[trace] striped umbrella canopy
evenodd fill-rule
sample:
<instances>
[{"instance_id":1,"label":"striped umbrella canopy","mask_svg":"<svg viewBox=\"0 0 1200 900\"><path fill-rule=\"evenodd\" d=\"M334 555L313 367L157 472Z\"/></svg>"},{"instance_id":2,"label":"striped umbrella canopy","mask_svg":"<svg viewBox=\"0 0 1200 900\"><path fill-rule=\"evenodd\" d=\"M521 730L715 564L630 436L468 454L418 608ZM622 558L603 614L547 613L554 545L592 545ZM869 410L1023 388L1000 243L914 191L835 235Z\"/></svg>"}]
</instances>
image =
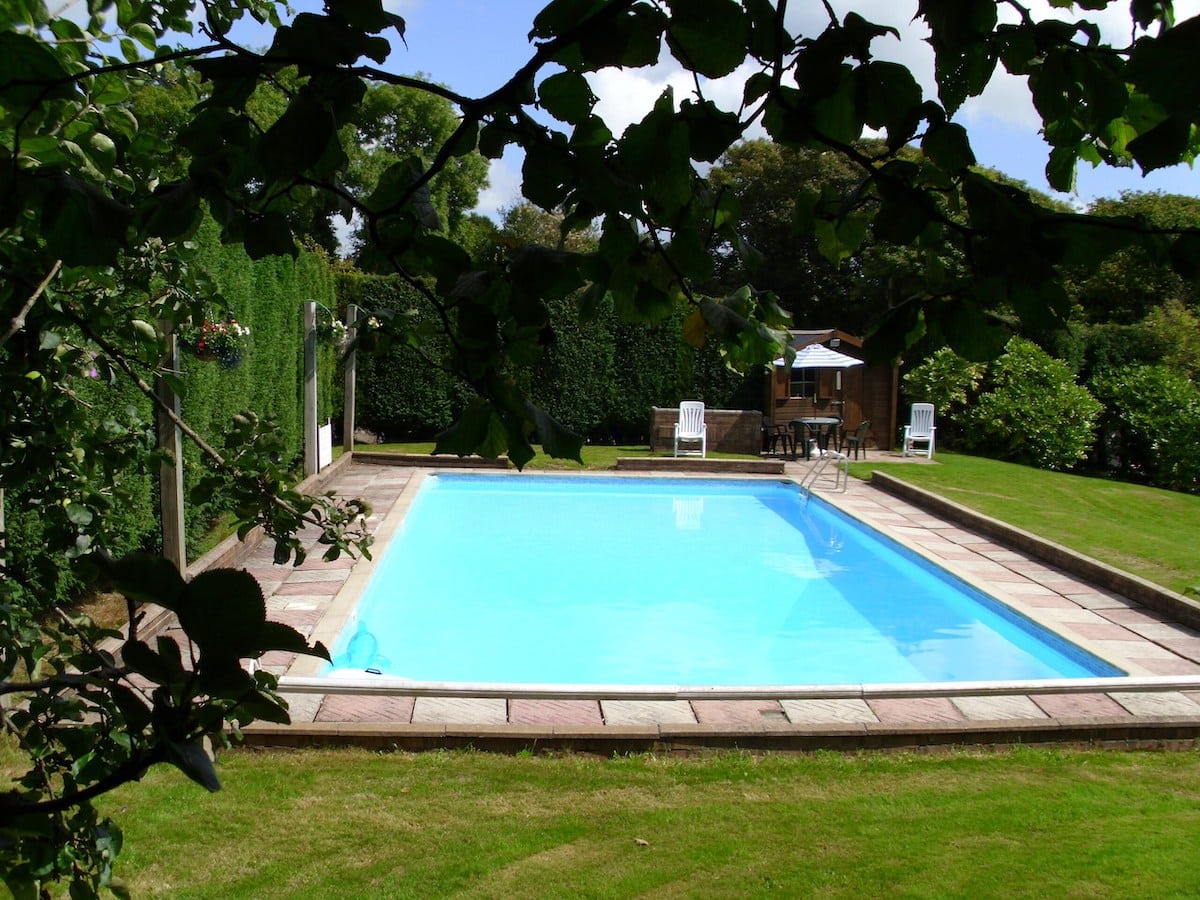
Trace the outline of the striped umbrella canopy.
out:
<instances>
[{"instance_id":1,"label":"striped umbrella canopy","mask_svg":"<svg viewBox=\"0 0 1200 900\"><path fill-rule=\"evenodd\" d=\"M790 367L795 368L831 368L842 369L862 365L863 361L831 349L822 344L809 344L798 351ZM785 364L785 358L779 358L774 361L774 365L781 366Z\"/></svg>"}]
</instances>

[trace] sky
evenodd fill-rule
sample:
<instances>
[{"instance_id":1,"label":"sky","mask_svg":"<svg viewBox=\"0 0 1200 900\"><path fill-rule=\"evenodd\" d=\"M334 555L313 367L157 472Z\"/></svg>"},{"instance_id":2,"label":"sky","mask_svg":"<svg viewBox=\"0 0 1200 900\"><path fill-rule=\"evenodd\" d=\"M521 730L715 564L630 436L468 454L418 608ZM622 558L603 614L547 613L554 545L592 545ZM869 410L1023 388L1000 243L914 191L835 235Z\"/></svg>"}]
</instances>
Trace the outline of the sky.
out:
<instances>
[{"instance_id":1,"label":"sky","mask_svg":"<svg viewBox=\"0 0 1200 900\"><path fill-rule=\"evenodd\" d=\"M394 51L383 68L396 74L422 74L466 96L480 97L503 84L534 52L527 36L535 15L549 0L385 0L385 5L406 20L405 44L393 36ZM980 97L971 99L955 117L966 126L979 163L1026 182L1029 186L1081 207L1100 197L1117 197L1123 190L1152 191L1200 196L1200 172L1184 165L1143 175L1137 169L1079 167L1075 194L1053 193L1043 177L1048 149L1038 134L1039 123L1023 81L997 69L1000 74ZM599 101L596 110L616 134L646 113L667 84L674 86L676 103L693 92L692 83L664 50L661 62L650 70L605 70L590 79ZM896 27L903 37L878 39L872 47L877 56L907 64L930 97L934 96L932 55L921 24L912 22L917 0L829 0L840 17L852 9L872 21ZM490 169L490 187L482 193L477 211L491 217L520 200L520 155L512 149ZM787 22L793 34L817 34L828 20L820 0L791 0ZM1121 1L1110 12L1075 14L1099 21L1107 39L1123 45L1130 37L1129 3ZM741 85L748 72L740 70L704 89L715 100L740 98ZM1175 0L1176 17L1179 21L1200 14L1200 0ZM1036 15L1049 15L1049 0L1028 0ZM319 0L292 0L296 10L319 8ZM256 44L270 42L265 33Z\"/></svg>"}]
</instances>

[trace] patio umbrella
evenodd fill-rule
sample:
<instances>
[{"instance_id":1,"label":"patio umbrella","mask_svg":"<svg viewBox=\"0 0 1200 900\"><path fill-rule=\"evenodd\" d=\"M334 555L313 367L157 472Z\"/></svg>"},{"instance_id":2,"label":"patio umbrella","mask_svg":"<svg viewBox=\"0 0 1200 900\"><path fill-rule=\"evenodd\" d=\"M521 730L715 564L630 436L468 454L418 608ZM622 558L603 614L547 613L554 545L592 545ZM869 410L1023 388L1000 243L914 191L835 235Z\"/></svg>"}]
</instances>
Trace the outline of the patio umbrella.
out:
<instances>
[{"instance_id":1,"label":"patio umbrella","mask_svg":"<svg viewBox=\"0 0 1200 900\"><path fill-rule=\"evenodd\" d=\"M828 369L837 369L835 389L843 398L834 402L844 406L844 397L841 370L864 364L864 361L839 352L819 343L806 345L798 350L790 368L797 369L805 368ZM785 365L785 358L775 359L775 365Z\"/></svg>"},{"instance_id":2,"label":"patio umbrella","mask_svg":"<svg viewBox=\"0 0 1200 900\"><path fill-rule=\"evenodd\" d=\"M831 349L822 344L810 344L797 351L791 368L829 368L842 369L862 365L863 361ZM785 365L784 357L774 360L774 365Z\"/></svg>"}]
</instances>

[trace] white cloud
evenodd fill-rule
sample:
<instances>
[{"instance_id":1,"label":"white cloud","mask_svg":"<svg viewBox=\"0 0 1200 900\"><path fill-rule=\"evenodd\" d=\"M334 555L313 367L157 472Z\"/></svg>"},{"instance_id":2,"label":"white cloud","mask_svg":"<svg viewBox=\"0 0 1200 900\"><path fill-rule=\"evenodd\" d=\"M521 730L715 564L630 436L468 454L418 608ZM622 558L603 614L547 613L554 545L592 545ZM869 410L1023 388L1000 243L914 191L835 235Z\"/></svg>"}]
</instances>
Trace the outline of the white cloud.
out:
<instances>
[{"instance_id":1,"label":"white cloud","mask_svg":"<svg viewBox=\"0 0 1200 900\"><path fill-rule=\"evenodd\" d=\"M651 109L667 86L674 89L676 105L693 90L690 75L677 66L669 66L661 63L649 69L605 69L590 75L588 80L598 100L594 112L604 120L614 135L620 135L631 124L642 119Z\"/></svg>"},{"instance_id":2,"label":"white cloud","mask_svg":"<svg viewBox=\"0 0 1200 900\"><path fill-rule=\"evenodd\" d=\"M510 147L500 159L491 161L489 171L489 186L480 193L479 200L473 211L499 222L502 210L513 205L521 200L521 176L520 172L522 153Z\"/></svg>"}]
</instances>

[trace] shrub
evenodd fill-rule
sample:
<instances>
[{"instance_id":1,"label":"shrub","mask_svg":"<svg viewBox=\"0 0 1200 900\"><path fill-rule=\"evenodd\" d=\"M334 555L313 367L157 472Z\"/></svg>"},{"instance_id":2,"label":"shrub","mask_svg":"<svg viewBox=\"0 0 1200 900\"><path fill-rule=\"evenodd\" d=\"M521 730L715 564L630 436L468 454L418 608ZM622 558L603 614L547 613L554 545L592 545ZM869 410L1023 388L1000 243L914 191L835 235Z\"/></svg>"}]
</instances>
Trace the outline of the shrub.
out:
<instances>
[{"instance_id":1,"label":"shrub","mask_svg":"<svg viewBox=\"0 0 1200 900\"><path fill-rule=\"evenodd\" d=\"M1139 478L1155 486L1200 494L1200 389L1186 377L1163 366L1133 366L1098 374L1093 380L1093 389L1106 407L1101 430L1100 449L1104 463L1125 475Z\"/></svg>"},{"instance_id":2,"label":"shrub","mask_svg":"<svg viewBox=\"0 0 1200 900\"><path fill-rule=\"evenodd\" d=\"M938 416L938 439L943 446L954 446L959 443L960 422L968 404L975 395L986 370L985 364L965 360L944 346L903 377L904 392L908 402L927 402L933 404Z\"/></svg>"},{"instance_id":3,"label":"shrub","mask_svg":"<svg viewBox=\"0 0 1200 900\"><path fill-rule=\"evenodd\" d=\"M1102 407L1087 389L1077 383L1066 364L1052 357L1028 340L1015 337L1008 344L1004 354L990 364L979 394L960 418L965 449L990 457L1029 463L1046 469L1069 469L1085 458L1093 443L1097 419Z\"/></svg>"}]
</instances>

